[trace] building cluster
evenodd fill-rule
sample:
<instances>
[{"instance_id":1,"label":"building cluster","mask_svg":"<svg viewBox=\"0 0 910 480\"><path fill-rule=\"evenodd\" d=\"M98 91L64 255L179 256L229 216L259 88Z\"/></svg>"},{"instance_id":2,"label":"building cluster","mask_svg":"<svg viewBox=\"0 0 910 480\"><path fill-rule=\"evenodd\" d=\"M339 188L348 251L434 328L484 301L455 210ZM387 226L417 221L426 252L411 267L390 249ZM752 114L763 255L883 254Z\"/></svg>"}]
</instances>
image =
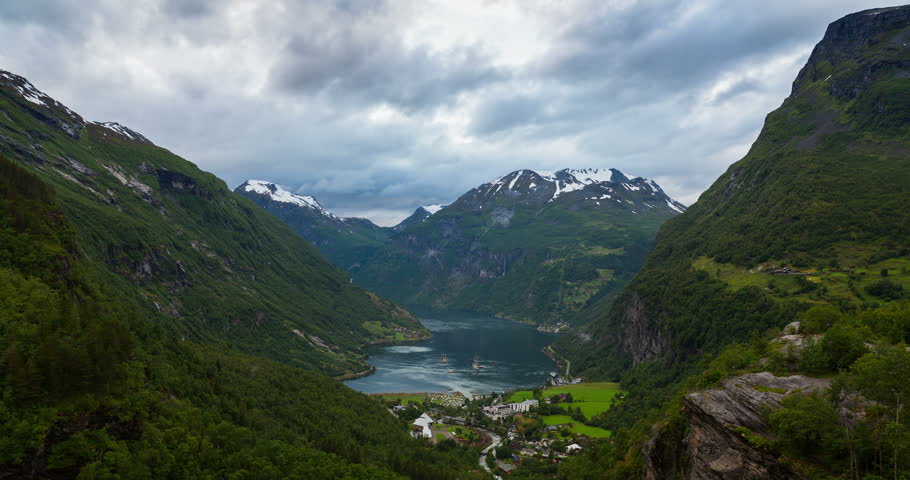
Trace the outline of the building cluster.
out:
<instances>
[{"instance_id":1,"label":"building cluster","mask_svg":"<svg viewBox=\"0 0 910 480\"><path fill-rule=\"evenodd\" d=\"M539 401L535 399L530 399L518 403L500 404L490 406L486 406L482 408L484 414L492 420L499 420L508 417L517 413L521 413L528 412L532 407L536 407L539 405Z\"/></svg>"}]
</instances>

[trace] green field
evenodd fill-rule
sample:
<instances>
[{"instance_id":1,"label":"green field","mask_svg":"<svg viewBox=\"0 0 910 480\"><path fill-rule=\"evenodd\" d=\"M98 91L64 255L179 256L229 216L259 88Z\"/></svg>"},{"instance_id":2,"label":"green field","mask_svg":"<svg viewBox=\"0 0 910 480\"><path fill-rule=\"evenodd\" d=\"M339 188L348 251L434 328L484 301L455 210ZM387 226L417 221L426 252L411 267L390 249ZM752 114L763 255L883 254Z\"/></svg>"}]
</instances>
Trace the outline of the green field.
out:
<instances>
[{"instance_id":1,"label":"green field","mask_svg":"<svg viewBox=\"0 0 910 480\"><path fill-rule=\"evenodd\" d=\"M544 397L562 393L571 393L575 402L611 402L617 393L622 392L618 383L608 382L594 382L592 383L586 383L548 388L543 391Z\"/></svg>"},{"instance_id":2,"label":"green field","mask_svg":"<svg viewBox=\"0 0 910 480\"><path fill-rule=\"evenodd\" d=\"M616 395L622 392L618 383L606 382L595 382L549 388L542 391L544 397L565 393L572 393L574 403L562 403L563 408L571 405L574 408L580 408L586 417L590 418L609 409ZM515 392L508 398L507 402L520 402L534 397L532 391L525 390Z\"/></svg>"},{"instance_id":3,"label":"green field","mask_svg":"<svg viewBox=\"0 0 910 480\"><path fill-rule=\"evenodd\" d=\"M572 433L585 435L594 438L605 438L611 436L611 432L602 428L585 425L580 423L566 415L551 415L549 416L543 416L542 419L546 425L556 425L571 424L569 429Z\"/></svg>"},{"instance_id":4,"label":"green field","mask_svg":"<svg viewBox=\"0 0 910 480\"><path fill-rule=\"evenodd\" d=\"M826 298L841 298L859 302L880 300L867 293L865 288L885 277L880 276L883 269L888 271L887 279L903 286L905 290L910 288L910 258L904 257L893 258L869 264L865 259L874 254L874 250L868 249L852 248L848 245L839 247L840 258L844 267L840 270L819 270L812 268L797 269L808 274L801 277L826 289ZM693 267L727 283L731 288L737 290L751 285L767 290L771 281L775 286L777 295L786 297L819 300L808 295L800 277L795 275L773 275L759 271L757 264L752 269L725 263L717 263L711 258L703 256L693 260ZM765 265L783 263L768 261ZM851 281L854 288L850 288Z\"/></svg>"},{"instance_id":5,"label":"green field","mask_svg":"<svg viewBox=\"0 0 910 480\"><path fill-rule=\"evenodd\" d=\"M533 398L533 392L528 390L522 390L513 392L511 396L505 401L508 403L516 403L524 401Z\"/></svg>"}]
</instances>

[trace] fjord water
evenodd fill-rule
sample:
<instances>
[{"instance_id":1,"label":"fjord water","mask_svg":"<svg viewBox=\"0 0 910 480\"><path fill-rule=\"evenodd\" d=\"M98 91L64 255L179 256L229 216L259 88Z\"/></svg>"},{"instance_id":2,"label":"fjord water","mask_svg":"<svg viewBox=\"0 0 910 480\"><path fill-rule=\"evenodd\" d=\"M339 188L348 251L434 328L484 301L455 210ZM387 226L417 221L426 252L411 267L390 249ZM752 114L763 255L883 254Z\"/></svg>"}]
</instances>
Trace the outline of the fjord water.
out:
<instances>
[{"instance_id":1,"label":"fjord water","mask_svg":"<svg viewBox=\"0 0 910 480\"><path fill-rule=\"evenodd\" d=\"M530 326L488 316L462 313L446 312L423 315L420 320L434 334L430 339L405 345L372 347L368 363L377 368L374 374L344 382L351 388L367 393L447 392L484 393L539 386L544 383L548 372L555 370L555 363L543 353L542 349L555 340L555 334L541 332ZM472 367L475 357L480 368Z\"/></svg>"}]
</instances>

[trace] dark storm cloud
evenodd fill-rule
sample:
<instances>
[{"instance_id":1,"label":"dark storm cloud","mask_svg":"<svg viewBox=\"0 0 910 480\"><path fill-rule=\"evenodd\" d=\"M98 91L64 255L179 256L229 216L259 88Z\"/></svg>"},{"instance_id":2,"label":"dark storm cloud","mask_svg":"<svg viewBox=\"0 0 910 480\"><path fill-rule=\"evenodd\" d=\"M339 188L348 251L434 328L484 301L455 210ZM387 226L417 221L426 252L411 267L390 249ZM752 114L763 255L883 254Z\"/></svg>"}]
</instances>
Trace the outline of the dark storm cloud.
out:
<instances>
[{"instance_id":1,"label":"dark storm cloud","mask_svg":"<svg viewBox=\"0 0 910 480\"><path fill-rule=\"evenodd\" d=\"M338 15L346 19L336 25L295 34L284 47L281 55L270 73L270 83L285 93L297 95L324 95L340 101L351 100L370 103L386 102L408 110L419 110L453 102L461 92L473 90L504 79L506 74L490 65L491 61L478 47L468 46L456 48L442 52L433 52L425 47L407 47L395 32L394 26L373 15L359 11L355 14Z\"/></svg>"},{"instance_id":2,"label":"dark storm cloud","mask_svg":"<svg viewBox=\"0 0 910 480\"><path fill-rule=\"evenodd\" d=\"M213 2L206 0L163 0L162 5L162 11L169 16L178 17L187 17L192 18L203 17L213 12Z\"/></svg>"}]
</instances>

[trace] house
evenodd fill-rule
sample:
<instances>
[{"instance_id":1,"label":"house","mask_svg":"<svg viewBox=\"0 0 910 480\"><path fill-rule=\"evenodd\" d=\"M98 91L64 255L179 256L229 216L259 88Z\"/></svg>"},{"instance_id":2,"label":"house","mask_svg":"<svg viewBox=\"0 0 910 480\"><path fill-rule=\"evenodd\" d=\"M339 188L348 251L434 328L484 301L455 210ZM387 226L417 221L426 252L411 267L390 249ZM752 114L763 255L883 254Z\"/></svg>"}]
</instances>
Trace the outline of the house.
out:
<instances>
[{"instance_id":1,"label":"house","mask_svg":"<svg viewBox=\"0 0 910 480\"><path fill-rule=\"evenodd\" d=\"M535 399L530 399L519 403L515 403L509 404L509 408L514 412L526 412L530 410L530 408L539 406L539 401Z\"/></svg>"},{"instance_id":2,"label":"house","mask_svg":"<svg viewBox=\"0 0 910 480\"><path fill-rule=\"evenodd\" d=\"M513 411L509 405L501 405L483 406L483 413L487 416L494 420L510 415Z\"/></svg>"},{"instance_id":3,"label":"house","mask_svg":"<svg viewBox=\"0 0 910 480\"><path fill-rule=\"evenodd\" d=\"M510 475L512 471L516 469L517 467L516 465L505 463L506 462L496 461L497 465L502 471L508 475Z\"/></svg>"},{"instance_id":4,"label":"house","mask_svg":"<svg viewBox=\"0 0 910 480\"><path fill-rule=\"evenodd\" d=\"M451 417L447 416L442 419L442 423L453 425L465 426L467 422L464 417Z\"/></svg>"},{"instance_id":5,"label":"house","mask_svg":"<svg viewBox=\"0 0 910 480\"><path fill-rule=\"evenodd\" d=\"M579 445L574 443L566 447L567 454L568 453L573 453L581 450L583 448Z\"/></svg>"},{"instance_id":6,"label":"house","mask_svg":"<svg viewBox=\"0 0 910 480\"><path fill-rule=\"evenodd\" d=\"M434 423L433 419L429 417L428 413L424 413L412 423L412 435L416 438L432 438L432 433L431 428Z\"/></svg>"}]
</instances>

